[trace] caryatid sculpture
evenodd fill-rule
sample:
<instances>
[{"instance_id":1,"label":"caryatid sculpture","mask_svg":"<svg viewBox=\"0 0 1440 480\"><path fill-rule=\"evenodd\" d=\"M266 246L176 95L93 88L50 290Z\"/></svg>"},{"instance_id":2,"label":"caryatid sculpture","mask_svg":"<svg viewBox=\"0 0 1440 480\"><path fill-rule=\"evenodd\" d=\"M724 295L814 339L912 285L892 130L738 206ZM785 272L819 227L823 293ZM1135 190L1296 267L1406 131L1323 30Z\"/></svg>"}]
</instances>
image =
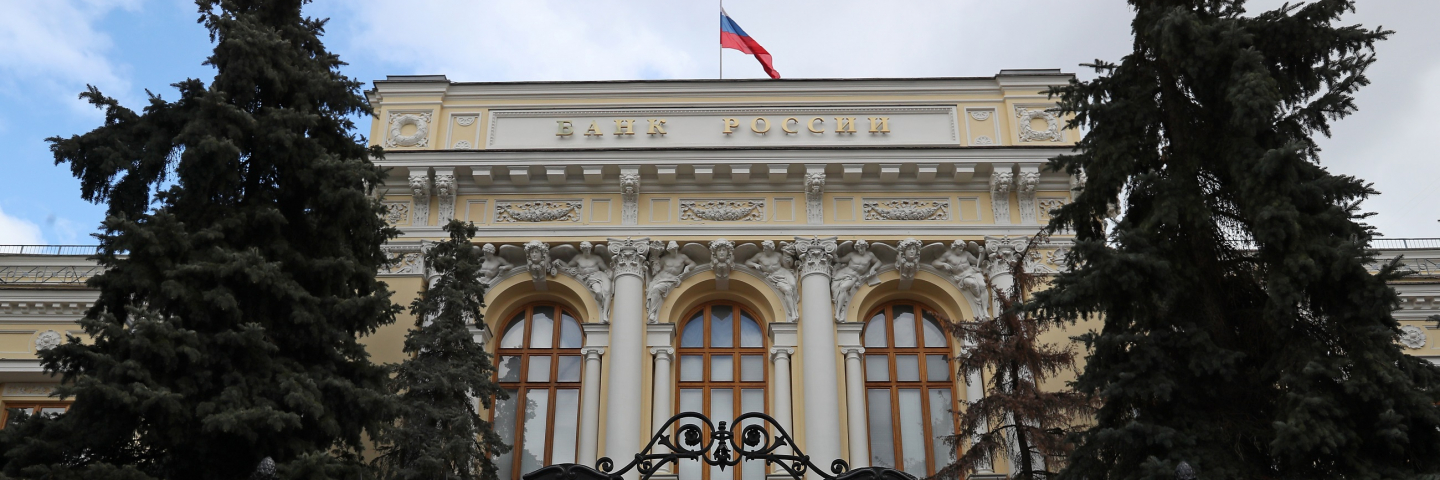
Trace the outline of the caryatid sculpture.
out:
<instances>
[{"instance_id":1,"label":"caryatid sculpture","mask_svg":"<svg viewBox=\"0 0 1440 480\"><path fill-rule=\"evenodd\" d=\"M785 303L787 314L792 316L788 321L795 321L797 316L795 312L798 303L793 256L784 254L776 250L775 243L770 240L764 240L761 245L762 251L756 254L745 263L746 266L759 272L772 285L779 291Z\"/></svg>"},{"instance_id":2,"label":"caryatid sculpture","mask_svg":"<svg viewBox=\"0 0 1440 480\"><path fill-rule=\"evenodd\" d=\"M580 252L566 262L559 260L554 260L556 267L581 281L591 293L600 309L601 321L609 321L610 298L613 292L611 273L606 261L603 257L593 252L593 244L588 241L582 241L579 246Z\"/></svg>"},{"instance_id":3,"label":"caryatid sculpture","mask_svg":"<svg viewBox=\"0 0 1440 480\"><path fill-rule=\"evenodd\" d=\"M678 244L672 240L667 246L664 252L651 262L651 276L649 285L647 289L646 302L647 318L649 323L657 323L659 308L666 297L681 281L682 276L697 265L686 255L680 252Z\"/></svg>"},{"instance_id":4,"label":"caryatid sculpture","mask_svg":"<svg viewBox=\"0 0 1440 480\"><path fill-rule=\"evenodd\" d=\"M487 243L482 247L483 258L480 270L479 280L487 289L493 286L498 281L500 276L508 272L514 268L513 264L504 258L497 255L497 250L494 244Z\"/></svg>"},{"instance_id":5,"label":"caryatid sculpture","mask_svg":"<svg viewBox=\"0 0 1440 480\"><path fill-rule=\"evenodd\" d=\"M849 301L862 282L876 274L881 265L881 261L874 253L869 251L868 243L864 240L858 240L854 245L853 250L837 260L832 268L831 281L831 292L836 321L843 321Z\"/></svg>"},{"instance_id":6,"label":"caryatid sculpture","mask_svg":"<svg viewBox=\"0 0 1440 480\"><path fill-rule=\"evenodd\" d=\"M950 276L952 281L966 291L972 294L975 299L982 299L986 288L984 275L980 268L981 264L980 247L976 242L963 243L957 240L942 255L932 262L932 266Z\"/></svg>"}]
</instances>

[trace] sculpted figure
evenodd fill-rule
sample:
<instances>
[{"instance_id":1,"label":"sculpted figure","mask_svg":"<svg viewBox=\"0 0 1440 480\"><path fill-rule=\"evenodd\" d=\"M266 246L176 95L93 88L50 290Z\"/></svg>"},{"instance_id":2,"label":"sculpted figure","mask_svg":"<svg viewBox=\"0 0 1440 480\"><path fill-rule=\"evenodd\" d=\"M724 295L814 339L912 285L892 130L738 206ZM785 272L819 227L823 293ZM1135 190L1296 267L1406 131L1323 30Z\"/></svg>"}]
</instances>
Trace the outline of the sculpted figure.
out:
<instances>
[{"instance_id":1,"label":"sculpted figure","mask_svg":"<svg viewBox=\"0 0 1440 480\"><path fill-rule=\"evenodd\" d=\"M609 300L612 293L612 282L610 270L605 259L600 255L593 253L593 244L587 240L580 243L580 253L571 258L569 262L554 260L556 267L580 280L592 294L600 308L602 321L609 321Z\"/></svg>"},{"instance_id":2,"label":"sculpted figure","mask_svg":"<svg viewBox=\"0 0 1440 480\"><path fill-rule=\"evenodd\" d=\"M934 261L932 262L932 266L951 276L954 282L970 293L976 298L982 298L986 288L984 275L980 269L981 261L979 245L973 241L963 244L958 240L952 244L951 248Z\"/></svg>"},{"instance_id":3,"label":"sculpted figure","mask_svg":"<svg viewBox=\"0 0 1440 480\"><path fill-rule=\"evenodd\" d=\"M793 306L796 302L796 278L793 268L793 260L791 256L782 254L776 250L774 241L766 240L762 242L762 251L756 254L747 261L745 265L759 272L780 291L785 300Z\"/></svg>"},{"instance_id":4,"label":"sculpted figure","mask_svg":"<svg viewBox=\"0 0 1440 480\"><path fill-rule=\"evenodd\" d=\"M494 285L500 276L514 268L512 263L496 254L496 248L494 244L487 243L482 247L483 259L480 269L480 282L488 288Z\"/></svg>"},{"instance_id":5,"label":"sculpted figure","mask_svg":"<svg viewBox=\"0 0 1440 480\"><path fill-rule=\"evenodd\" d=\"M649 285L647 289L646 302L647 316L649 323L656 323L658 316L658 311L665 298L681 281L682 276L697 265L686 255L679 252L679 245L672 240L667 246L664 253L651 263L651 276Z\"/></svg>"},{"instance_id":6,"label":"sculpted figure","mask_svg":"<svg viewBox=\"0 0 1440 480\"><path fill-rule=\"evenodd\" d=\"M868 241L858 240L854 245L854 249L837 260L832 267L831 287L832 291L832 299L837 319L843 319L845 310L854 292L864 280L874 275L881 265L881 261L874 253L869 251Z\"/></svg>"}]
</instances>

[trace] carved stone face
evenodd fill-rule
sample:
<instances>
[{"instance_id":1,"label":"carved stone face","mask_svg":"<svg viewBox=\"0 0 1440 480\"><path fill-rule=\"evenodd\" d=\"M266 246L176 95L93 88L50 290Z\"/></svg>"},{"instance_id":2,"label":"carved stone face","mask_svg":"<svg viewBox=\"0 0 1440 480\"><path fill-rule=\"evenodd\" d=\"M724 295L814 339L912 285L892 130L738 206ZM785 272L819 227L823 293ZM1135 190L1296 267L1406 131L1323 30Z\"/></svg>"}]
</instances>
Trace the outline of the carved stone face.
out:
<instances>
[{"instance_id":1,"label":"carved stone face","mask_svg":"<svg viewBox=\"0 0 1440 480\"><path fill-rule=\"evenodd\" d=\"M590 254L592 250L593 246L590 241L583 241L580 245L580 249L582 253L586 254Z\"/></svg>"},{"instance_id":2,"label":"carved stone face","mask_svg":"<svg viewBox=\"0 0 1440 480\"><path fill-rule=\"evenodd\" d=\"M666 250L670 253L676 253L678 250L678 244L674 241L670 241L667 246Z\"/></svg>"},{"instance_id":3,"label":"carved stone face","mask_svg":"<svg viewBox=\"0 0 1440 480\"><path fill-rule=\"evenodd\" d=\"M492 244L486 243L482 248L482 252L486 255L494 255L496 251L496 247Z\"/></svg>"},{"instance_id":4,"label":"carved stone face","mask_svg":"<svg viewBox=\"0 0 1440 480\"><path fill-rule=\"evenodd\" d=\"M856 251L863 253L868 250L868 243L864 240L859 240L855 245Z\"/></svg>"},{"instance_id":5,"label":"carved stone face","mask_svg":"<svg viewBox=\"0 0 1440 480\"><path fill-rule=\"evenodd\" d=\"M769 240L765 240L761 243L763 251L767 252L771 252L775 250L775 245L773 241Z\"/></svg>"}]
</instances>

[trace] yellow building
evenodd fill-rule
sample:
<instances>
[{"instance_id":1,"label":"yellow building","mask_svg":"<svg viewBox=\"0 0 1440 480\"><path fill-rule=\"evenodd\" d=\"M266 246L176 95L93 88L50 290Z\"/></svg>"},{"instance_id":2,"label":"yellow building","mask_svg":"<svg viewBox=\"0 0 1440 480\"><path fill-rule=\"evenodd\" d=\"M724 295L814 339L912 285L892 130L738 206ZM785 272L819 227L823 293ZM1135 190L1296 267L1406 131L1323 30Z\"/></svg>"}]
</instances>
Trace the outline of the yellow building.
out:
<instances>
[{"instance_id":1,"label":"yellow building","mask_svg":"<svg viewBox=\"0 0 1440 480\"><path fill-rule=\"evenodd\" d=\"M516 452L501 460L505 480L550 463L593 463L604 455L625 464L663 421L679 411L699 411L720 422L754 410L774 416L820 466L841 457L853 467L884 464L924 477L949 461L952 455L939 439L956 428L950 411L981 394L980 372L958 379L945 359L965 348L942 329L942 322L987 315L994 309L987 285L1005 285L1002 260L1020 258L1040 274L1059 271L1067 240L1059 236L1026 253L1026 242L1084 181L1041 168L1048 158L1070 151L1078 135L1063 129L1044 90L1074 78L1057 70L1006 70L992 77L915 79L454 83L441 76L391 76L367 93L377 113L368 138L388 151L379 164L391 169L381 199L404 236L384 247L402 261L380 274L405 305L426 280L422 249L445 236L438 226L453 218L475 222L487 255L485 327L474 335L498 357L499 379L512 397L489 413ZM6 409L62 409L34 354L79 331L75 322L96 297L82 282L97 271L83 253L50 246L0 249L0 333L0 380ZM1435 351L1431 330L1420 321L1437 307L1440 241L1390 241L1422 275L1402 282L1404 344L1419 356ZM403 319L365 340L376 362L400 362L403 335L414 319ZM673 473L684 479L762 478L761 464L723 471L686 463ZM1063 343L1073 333L1055 331L1048 340Z\"/></svg>"}]
</instances>

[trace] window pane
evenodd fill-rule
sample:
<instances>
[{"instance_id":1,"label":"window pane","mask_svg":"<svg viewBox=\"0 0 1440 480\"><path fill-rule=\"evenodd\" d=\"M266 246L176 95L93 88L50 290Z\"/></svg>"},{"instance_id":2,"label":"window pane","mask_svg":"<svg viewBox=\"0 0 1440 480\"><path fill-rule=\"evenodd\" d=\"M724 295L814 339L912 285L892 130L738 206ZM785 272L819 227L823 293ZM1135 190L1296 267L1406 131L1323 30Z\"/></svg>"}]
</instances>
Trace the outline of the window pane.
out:
<instances>
[{"instance_id":1,"label":"window pane","mask_svg":"<svg viewBox=\"0 0 1440 480\"><path fill-rule=\"evenodd\" d=\"M495 402L494 428L504 444L509 445L514 445L517 424L516 407L519 402L517 398L518 392L514 390L505 390L506 395L504 399L497 398ZM497 458L498 476L500 480L510 480L516 455L519 449L512 449L511 451Z\"/></svg>"},{"instance_id":2,"label":"window pane","mask_svg":"<svg viewBox=\"0 0 1440 480\"><path fill-rule=\"evenodd\" d=\"M892 309L894 317L893 326L895 338L894 341L894 346L899 348L916 347L917 345L915 327L916 329L913 307L906 305L894 305Z\"/></svg>"},{"instance_id":3,"label":"window pane","mask_svg":"<svg viewBox=\"0 0 1440 480\"><path fill-rule=\"evenodd\" d=\"M951 411L951 393L949 389L935 388L929 390L931 428L935 463L937 470L942 465L948 464L954 460L954 450L945 443L944 438L954 433L954 420Z\"/></svg>"},{"instance_id":4,"label":"window pane","mask_svg":"<svg viewBox=\"0 0 1440 480\"><path fill-rule=\"evenodd\" d=\"M758 324L754 319L750 318L748 314L741 311L740 347L763 347L763 335L761 329Z\"/></svg>"},{"instance_id":5,"label":"window pane","mask_svg":"<svg viewBox=\"0 0 1440 480\"><path fill-rule=\"evenodd\" d=\"M563 389L556 392L555 419L553 438L553 447L551 464L570 463L575 462L575 454L578 424L579 390L575 389Z\"/></svg>"},{"instance_id":6,"label":"window pane","mask_svg":"<svg viewBox=\"0 0 1440 480\"><path fill-rule=\"evenodd\" d=\"M949 364L944 355L926 355L926 381L949 381Z\"/></svg>"},{"instance_id":7,"label":"window pane","mask_svg":"<svg viewBox=\"0 0 1440 480\"><path fill-rule=\"evenodd\" d=\"M680 381L704 381L704 368L703 357L699 355L683 355L680 359ZM686 410L689 411L701 411L699 410Z\"/></svg>"},{"instance_id":8,"label":"window pane","mask_svg":"<svg viewBox=\"0 0 1440 480\"><path fill-rule=\"evenodd\" d=\"M525 398L525 414L523 440L521 455L521 476L538 469L546 464L544 456L547 430L548 396L549 390L529 390Z\"/></svg>"},{"instance_id":9,"label":"window pane","mask_svg":"<svg viewBox=\"0 0 1440 480\"><path fill-rule=\"evenodd\" d=\"M920 381L920 375L917 355L895 355L896 369L896 381Z\"/></svg>"},{"instance_id":10,"label":"window pane","mask_svg":"<svg viewBox=\"0 0 1440 480\"><path fill-rule=\"evenodd\" d=\"M734 377L734 372L733 357L729 355L714 355L710 357L710 381L715 382L726 382L733 381Z\"/></svg>"},{"instance_id":11,"label":"window pane","mask_svg":"<svg viewBox=\"0 0 1440 480\"><path fill-rule=\"evenodd\" d=\"M712 347L733 347L734 343L734 329L733 322L732 307L727 305L716 305L711 307L710 333L711 337L710 343Z\"/></svg>"},{"instance_id":12,"label":"window pane","mask_svg":"<svg viewBox=\"0 0 1440 480\"><path fill-rule=\"evenodd\" d=\"M499 348L523 348L524 313L521 313L512 320L509 325L499 344Z\"/></svg>"},{"instance_id":13,"label":"window pane","mask_svg":"<svg viewBox=\"0 0 1440 480\"><path fill-rule=\"evenodd\" d=\"M551 357L547 356L530 356L529 361L528 370L526 376L526 381L531 382L548 382L550 378Z\"/></svg>"},{"instance_id":14,"label":"window pane","mask_svg":"<svg viewBox=\"0 0 1440 480\"><path fill-rule=\"evenodd\" d=\"M889 381L889 369L888 356L880 354L865 356L866 376L866 381Z\"/></svg>"},{"instance_id":15,"label":"window pane","mask_svg":"<svg viewBox=\"0 0 1440 480\"><path fill-rule=\"evenodd\" d=\"M710 391L711 403L709 416L718 428L720 422L730 423L734 417L734 392L729 389L715 389ZM733 478L733 472L722 471L719 466L710 466L710 473L711 480ZM717 442L716 449L720 445Z\"/></svg>"},{"instance_id":16,"label":"window pane","mask_svg":"<svg viewBox=\"0 0 1440 480\"><path fill-rule=\"evenodd\" d=\"M572 317L562 311L561 316L561 325L559 348L581 348L583 345L583 337L579 323Z\"/></svg>"},{"instance_id":17,"label":"window pane","mask_svg":"<svg viewBox=\"0 0 1440 480\"><path fill-rule=\"evenodd\" d=\"M580 382L582 360L580 356L558 356L557 375L556 380L559 382Z\"/></svg>"},{"instance_id":18,"label":"window pane","mask_svg":"<svg viewBox=\"0 0 1440 480\"><path fill-rule=\"evenodd\" d=\"M679 412L703 412L703 389L680 389ZM679 478L688 479L700 479L702 474L702 463L698 460L679 460ZM699 424L693 419L681 420L681 424ZM698 445L679 444L680 446L692 449L699 449ZM683 442L683 437L677 436L674 441Z\"/></svg>"},{"instance_id":19,"label":"window pane","mask_svg":"<svg viewBox=\"0 0 1440 480\"><path fill-rule=\"evenodd\" d=\"M927 475L926 458L929 453L926 447L924 431L924 426L926 414L922 407L921 391L917 389L900 389L898 393L899 428L901 436L901 448L904 464L900 469L922 478Z\"/></svg>"},{"instance_id":20,"label":"window pane","mask_svg":"<svg viewBox=\"0 0 1440 480\"><path fill-rule=\"evenodd\" d=\"M945 347L945 337L937 319L933 313L928 311L924 311L922 316L923 320L922 322L924 338L924 343L926 347Z\"/></svg>"},{"instance_id":21,"label":"window pane","mask_svg":"<svg viewBox=\"0 0 1440 480\"><path fill-rule=\"evenodd\" d=\"M894 459L894 444L890 403L890 391L886 389L872 389L867 391L871 462L870 465L893 468L895 464Z\"/></svg>"},{"instance_id":22,"label":"window pane","mask_svg":"<svg viewBox=\"0 0 1440 480\"><path fill-rule=\"evenodd\" d=\"M867 324L864 334L864 347L888 347L885 326L885 317L883 311L873 317Z\"/></svg>"},{"instance_id":23,"label":"window pane","mask_svg":"<svg viewBox=\"0 0 1440 480\"><path fill-rule=\"evenodd\" d=\"M763 356L759 355L741 355L741 381L750 382L759 382L764 381L764 365Z\"/></svg>"},{"instance_id":24,"label":"window pane","mask_svg":"<svg viewBox=\"0 0 1440 480\"><path fill-rule=\"evenodd\" d=\"M552 348L554 329L554 308L547 306L538 306L533 308L533 313L531 319L531 331L530 348Z\"/></svg>"},{"instance_id":25,"label":"window pane","mask_svg":"<svg viewBox=\"0 0 1440 480\"><path fill-rule=\"evenodd\" d=\"M521 357L517 356L502 356L497 366L498 378L500 382L516 382L520 381L521 364Z\"/></svg>"},{"instance_id":26,"label":"window pane","mask_svg":"<svg viewBox=\"0 0 1440 480\"><path fill-rule=\"evenodd\" d=\"M680 347L704 347L703 336L703 312L697 314L685 323L682 333Z\"/></svg>"},{"instance_id":27,"label":"window pane","mask_svg":"<svg viewBox=\"0 0 1440 480\"><path fill-rule=\"evenodd\" d=\"M4 427L9 427L18 423L29 415L31 410L30 408L5 408L5 423Z\"/></svg>"},{"instance_id":28,"label":"window pane","mask_svg":"<svg viewBox=\"0 0 1440 480\"><path fill-rule=\"evenodd\" d=\"M49 417L54 417L59 415L65 413L66 409L63 407L44 407L39 410L39 415Z\"/></svg>"},{"instance_id":29,"label":"window pane","mask_svg":"<svg viewBox=\"0 0 1440 480\"><path fill-rule=\"evenodd\" d=\"M763 389L742 389L741 394L741 413L758 412L765 412L765 398ZM745 480L764 480L765 461L746 461L741 463L741 477ZM743 433L743 427L750 425L762 425L760 419L752 418L745 421L735 432Z\"/></svg>"}]
</instances>

